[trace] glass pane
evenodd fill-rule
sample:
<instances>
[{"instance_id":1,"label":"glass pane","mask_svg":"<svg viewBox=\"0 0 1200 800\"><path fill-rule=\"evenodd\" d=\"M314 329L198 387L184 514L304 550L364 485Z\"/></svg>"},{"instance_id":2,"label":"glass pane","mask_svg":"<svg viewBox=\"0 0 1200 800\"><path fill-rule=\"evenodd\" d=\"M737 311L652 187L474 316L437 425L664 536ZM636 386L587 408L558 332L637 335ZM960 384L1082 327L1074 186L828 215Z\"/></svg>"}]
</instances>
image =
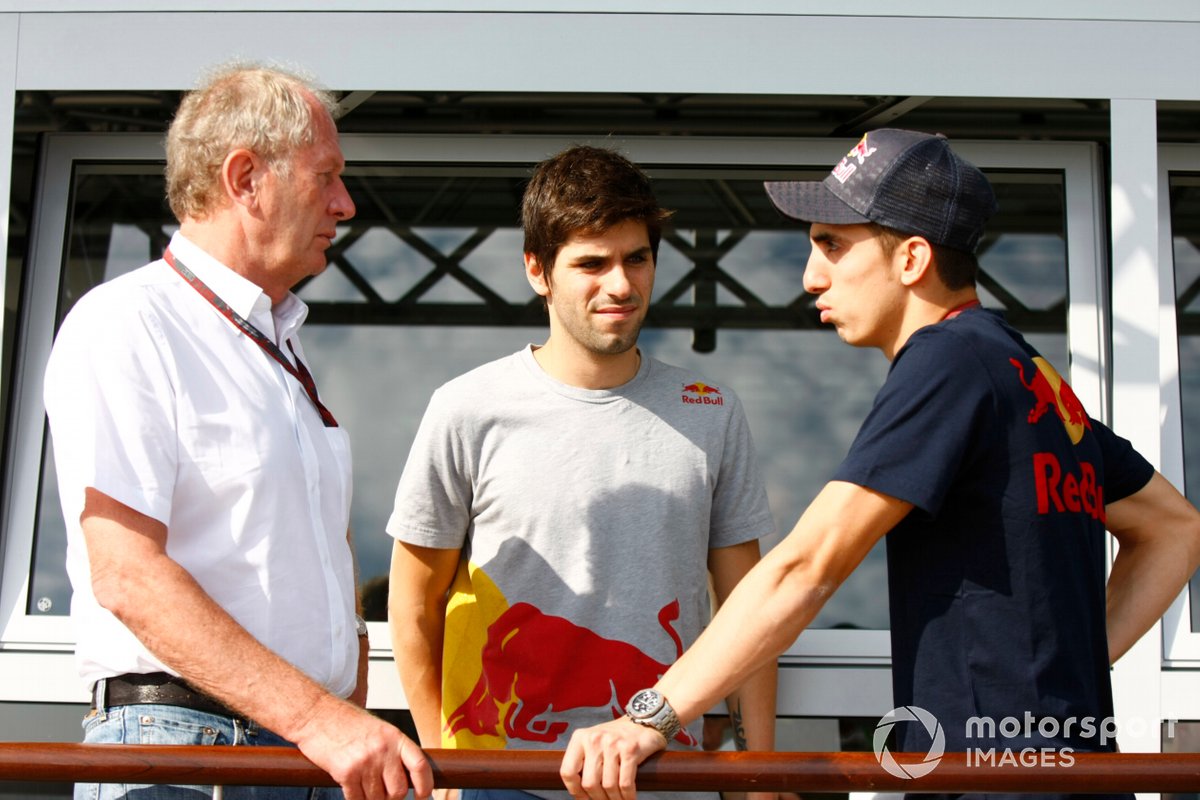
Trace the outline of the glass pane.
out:
<instances>
[{"instance_id":1,"label":"glass pane","mask_svg":"<svg viewBox=\"0 0 1200 800\"><path fill-rule=\"evenodd\" d=\"M81 164L75 166L71 212L68 217L65 263L56 327L77 299L98 283L111 279L158 257L176 226L166 206L161 164ZM42 467L30 591L26 613L41 615L68 615L71 589L65 571L66 535L59 502L52 452L47 434Z\"/></svg>"},{"instance_id":2,"label":"glass pane","mask_svg":"<svg viewBox=\"0 0 1200 800\"><path fill-rule=\"evenodd\" d=\"M60 505L53 456L47 435L44 451L37 518L37 526L30 594L28 599L26 613L41 615L68 615L71 591L65 568L66 542L66 533Z\"/></svg>"},{"instance_id":3,"label":"glass pane","mask_svg":"<svg viewBox=\"0 0 1200 800\"><path fill-rule=\"evenodd\" d=\"M331 267L296 290L311 306L304 345L323 396L353 437L355 490L352 522L368 619L384 620L391 541L384 532L397 481L429 396L445 380L546 336L545 313L523 277L518 207L527 167L351 165L346 178L359 213L343 227L330 251ZM697 369L741 396L755 437L777 526L784 534L838 466L886 374L888 363L877 351L849 348L819 323L801 283L809 248L806 229L774 211L761 187L765 178L820 178L826 170L693 168L649 168L663 205L676 211L660 250L651 318L640 342L646 351L665 361ZM998 173L993 176L1002 205L981 256L985 302L1006 311L1060 369L1067 367L1065 230L1060 173ZM173 228L163 202L160 166L90 167L77 167L63 309L90 286L159 255ZM833 597L813 626L886 629L885 563L881 544ZM67 613L56 491L46 458L30 613Z\"/></svg>"},{"instance_id":4,"label":"glass pane","mask_svg":"<svg viewBox=\"0 0 1200 800\"><path fill-rule=\"evenodd\" d=\"M1172 241L1177 307L1180 382L1186 495L1193 504L1200 505L1200 301L1197 297L1200 293L1200 174L1172 173L1169 182ZM1200 632L1200 573L1192 578L1189 589L1192 632Z\"/></svg>"}]
</instances>

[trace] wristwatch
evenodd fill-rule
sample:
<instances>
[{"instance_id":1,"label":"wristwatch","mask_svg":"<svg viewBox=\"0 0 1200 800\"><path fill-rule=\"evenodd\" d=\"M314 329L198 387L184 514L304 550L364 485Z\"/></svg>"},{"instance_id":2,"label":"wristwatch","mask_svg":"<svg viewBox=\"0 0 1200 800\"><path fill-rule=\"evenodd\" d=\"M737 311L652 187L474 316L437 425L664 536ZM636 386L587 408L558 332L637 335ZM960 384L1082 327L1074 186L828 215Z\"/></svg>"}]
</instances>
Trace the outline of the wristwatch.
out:
<instances>
[{"instance_id":1,"label":"wristwatch","mask_svg":"<svg viewBox=\"0 0 1200 800\"><path fill-rule=\"evenodd\" d=\"M357 635L359 637L366 637L369 635L369 631L366 622L362 616L358 615L355 616Z\"/></svg>"},{"instance_id":2,"label":"wristwatch","mask_svg":"<svg viewBox=\"0 0 1200 800\"><path fill-rule=\"evenodd\" d=\"M660 691L652 688L646 688L635 693L626 705L625 710L627 715L633 722L657 730L668 743L679 733L681 726L678 716L665 697Z\"/></svg>"}]
</instances>

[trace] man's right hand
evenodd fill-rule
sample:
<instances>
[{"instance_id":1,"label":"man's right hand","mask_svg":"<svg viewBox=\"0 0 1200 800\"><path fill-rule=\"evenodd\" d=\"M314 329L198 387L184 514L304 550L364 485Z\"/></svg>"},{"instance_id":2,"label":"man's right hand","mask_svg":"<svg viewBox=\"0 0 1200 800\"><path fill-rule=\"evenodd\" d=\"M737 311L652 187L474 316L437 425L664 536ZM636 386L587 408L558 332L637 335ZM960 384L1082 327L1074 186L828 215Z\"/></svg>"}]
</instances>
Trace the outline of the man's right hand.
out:
<instances>
[{"instance_id":1,"label":"man's right hand","mask_svg":"<svg viewBox=\"0 0 1200 800\"><path fill-rule=\"evenodd\" d=\"M651 755L665 748L667 744L662 735L653 729L636 723L624 716L611 722L575 731L570 740L559 772L567 789L578 800L634 800L636 793L635 779L638 765Z\"/></svg>"},{"instance_id":2,"label":"man's right hand","mask_svg":"<svg viewBox=\"0 0 1200 800\"><path fill-rule=\"evenodd\" d=\"M430 797L433 791L432 766L417 744L402 734L400 730L350 703L330 697L310 719L295 742L302 753L339 783L347 800L402 800L410 784L417 800Z\"/></svg>"}]
</instances>

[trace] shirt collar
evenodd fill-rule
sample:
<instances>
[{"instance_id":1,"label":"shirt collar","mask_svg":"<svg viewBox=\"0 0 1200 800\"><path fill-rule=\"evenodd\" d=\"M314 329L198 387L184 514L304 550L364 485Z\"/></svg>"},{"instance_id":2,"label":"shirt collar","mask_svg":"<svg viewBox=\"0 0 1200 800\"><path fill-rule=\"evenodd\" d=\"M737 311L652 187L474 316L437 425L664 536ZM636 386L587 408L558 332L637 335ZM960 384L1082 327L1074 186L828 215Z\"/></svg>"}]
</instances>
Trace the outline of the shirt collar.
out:
<instances>
[{"instance_id":1,"label":"shirt collar","mask_svg":"<svg viewBox=\"0 0 1200 800\"><path fill-rule=\"evenodd\" d=\"M270 333L264 324L268 319L281 342L297 330L307 317L308 306L290 291L278 305L273 307L270 299L259 286L231 269L189 240L179 231L172 236L169 248L193 273L231 308L234 312Z\"/></svg>"}]
</instances>

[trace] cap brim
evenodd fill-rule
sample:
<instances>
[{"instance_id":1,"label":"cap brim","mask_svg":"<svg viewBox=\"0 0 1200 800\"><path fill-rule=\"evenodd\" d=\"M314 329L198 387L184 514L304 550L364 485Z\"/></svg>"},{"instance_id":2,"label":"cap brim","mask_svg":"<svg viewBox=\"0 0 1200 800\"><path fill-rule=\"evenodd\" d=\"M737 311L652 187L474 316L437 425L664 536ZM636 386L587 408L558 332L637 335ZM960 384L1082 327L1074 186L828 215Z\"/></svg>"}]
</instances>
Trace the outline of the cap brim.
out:
<instances>
[{"instance_id":1,"label":"cap brim","mask_svg":"<svg viewBox=\"0 0 1200 800\"><path fill-rule=\"evenodd\" d=\"M871 221L854 210L830 191L823 181L770 181L764 183L765 190L775 206L785 215L802 221L832 224L862 224Z\"/></svg>"}]
</instances>

